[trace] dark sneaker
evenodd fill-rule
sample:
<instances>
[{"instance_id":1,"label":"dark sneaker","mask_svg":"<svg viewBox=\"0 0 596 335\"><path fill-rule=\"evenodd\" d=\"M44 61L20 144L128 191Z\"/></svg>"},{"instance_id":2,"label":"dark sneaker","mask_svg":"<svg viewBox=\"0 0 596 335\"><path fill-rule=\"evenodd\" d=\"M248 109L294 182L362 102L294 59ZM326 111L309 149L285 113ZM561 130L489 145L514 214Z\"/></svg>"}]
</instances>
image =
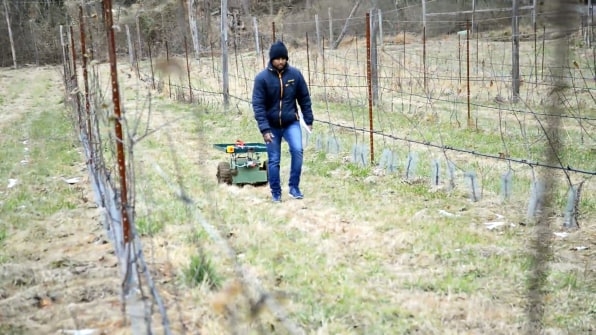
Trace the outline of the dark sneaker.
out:
<instances>
[{"instance_id":1,"label":"dark sneaker","mask_svg":"<svg viewBox=\"0 0 596 335\"><path fill-rule=\"evenodd\" d=\"M279 203L283 200L281 200L281 195L277 195L275 194L273 195L272 196L272 202L275 203Z\"/></svg>"},{"instance_id":2,"label":"dark sneaker","mask_svg":"<svg viewBox=\"0 0 596 335\"><path fill-rule=\"evenodd\" d=\"M291 187L289 191L289 194L292 198L297 199L303 199L304 197L303 193L298 189L300 188L295 187Z\"/></svg>"}]
</instances>

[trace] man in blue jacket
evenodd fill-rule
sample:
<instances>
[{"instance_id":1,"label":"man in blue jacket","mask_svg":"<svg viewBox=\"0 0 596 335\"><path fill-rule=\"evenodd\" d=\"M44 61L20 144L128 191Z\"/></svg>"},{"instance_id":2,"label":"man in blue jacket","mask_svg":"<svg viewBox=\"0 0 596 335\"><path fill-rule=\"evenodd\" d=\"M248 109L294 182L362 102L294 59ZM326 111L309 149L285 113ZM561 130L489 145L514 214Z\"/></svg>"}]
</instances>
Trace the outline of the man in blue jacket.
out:
<instances>
[{"instance_id":1,"label":"man in blue jacket","mask_svg":"<svg viewBox=\"0 0 596 335\"><path fill-rule=\"evenodd\" d=\"M289 146L291 157L291 164L289 182L289 195L296 199L302 199L303 195L299 187L303 161L302 133L300 123L300 115L296 105L299 105L303 115L304 121L310 132L314 120L308 87L301 72L288 64L288 51L283 42L277 41L271 45L269 52L269 62L267 68L261 71L256 77L254 83L252 101L254 116L267 147L268 159L268 178L273 202L281 202L282 191L280 181L281 141L285 139Z\"/></svg>"}]
</instances>

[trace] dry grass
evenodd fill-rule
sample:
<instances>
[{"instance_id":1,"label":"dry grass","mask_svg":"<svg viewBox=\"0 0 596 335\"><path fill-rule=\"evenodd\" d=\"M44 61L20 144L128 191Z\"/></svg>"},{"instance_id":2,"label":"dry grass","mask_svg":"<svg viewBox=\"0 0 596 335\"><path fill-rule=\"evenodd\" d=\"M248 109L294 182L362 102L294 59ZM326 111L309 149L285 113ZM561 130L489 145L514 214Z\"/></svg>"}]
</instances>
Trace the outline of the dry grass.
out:
<instances>
[{"instance_id":1,"label":"dry grass","mask_svg":"<svg viewBox=\"0 0 596 335\"><path fill-rule=\"evenodd\" d=\"M168 94L155 91L149 120L142 116L149 112L133 98L146 93L133 76L121 78L125 92L128 122L149 122L149 129L161 129L135 146L136 221L161 222L164 226L142 238L146 256L168 310L174 333L225 334L233 328L242 334L285 333L270 313L250 314L250 305L238 290L238 280L219 245L207 237L193 215L175 198L168 182L178 180L206 218L234 249L245 272L257 276L265 288L281 301L292 319L310 334L518 334L525 319L526 274L530 270L528 245L534 234L525 217L528 187L521 184L510 201L504 202L498 196L498 186L487 184L483 199L471 204L462 175L455 191L432 187L426 182L403 183L401 175L377 174L373 168L360 168L343 159L349 148L336 156L316 152L312 141L306 151L303 190L307 198L301 201L287 199L280 205L271 204L267 188L218 185L215 179L216 164L227 156L211 148L212 143L260 140L250 111L244 103L233 102L233 113L222 113L218 105L190 105L171 102ZM596 232L593 194L587 194L581 230L569 231L566 237L553 237L553 256L549 280L545 324L549 334L591 333L596 309L590 295L596 286L596 266L593 261ZM68 326L67 321L48 321L74 319L66 310L69 303L77 308L74 314L82 328L96 328L110 334L127 334L116 306L119 285L114 279L110 296L94 297L89 303L76 302L77 290L93 286L97 279L115 278L116 268L105 268L99 273L78 274L69 283L63 300L41 309L24 304L19 315L36 312L41 323L34 328L25 317L10 318L12 324L55 332ZM39 271L50 268L54 259L42 251L51 248L80 262L90 256L89 267L98 268L106 245L84 244L78 233L56 245L56 241L17 227L10 230L6 245L12 264L31 264L20 250L40 254ZM400 99L391 130L401 135L407 130L438 129L424 118L449 106L429 105L422 99L408 99L407 93L420 91L413 68L418 62L414 45L407 64L412 78L400 77L405 91L398 97L384 96L384 106L390 106L389 100ZM216 261L216 269L226 280L222 289L214 292L206 285L188 287L179 279L185 267L199 250ZM327 77L327 88L321 86L322 74L313 81L313 95L326 96L334 86L346 85L345 74L362 75L363 69L342 62L340 56L357 49L350 45L327 57L325 72L340 74ZM362 119L360 107L346 106L346 92L336 91L343 104L316 103L316 118L354 125L350 114L357 113L357 127ZM455 153L449 157L462 166L473 167L488 180L506 165ZM208 62L193 75L195 86L211 91L218 86L217 71ZM4 280L0 293L15 289L13 296L29 297L32 290L48 287L47 281L19 288ZM243 62L242 77L252 78L261 60L249 54ZM478 115L486 138L493 136L491 124L498 116ZM85 218L75 210L61 213L92 227L96 218ZM440 92L457 87L453 82L432 82L430 92ZM69 219L60 222L67 231L91 231ZM48 228L57 217L47 217L41 222L47 234L59 236L60 229ZM244 97L248 93L244 82L236 79L230 91ZM441 130L447 137L465 137L463 129ZM303 53L297 52L292 61L305 70ZM283 154L282 176L287 179L289 156ZM363 99L364 89L352 89L350 99ZM167 181L154 172L157 165L172 179ZM317 137L332 131L316 123ZM506 224L489 231L486 223L500 221ZM77 254L73 246L83 244L86 255ZM415 119L416 112L424 115L414 124L399 118ZM0 304L3 316L11 305ZM529 176L529 170L519 169L520 176ZM439 113L438 121L445 123L445 114ZM527 90L528 99L538 92ZM386 147L399 148L400 144L391 143ZM360 77L347 79L359 84ZM364 55L359 41L359 57ZM231 326L233 314L239 318ZM575 250L580 245L590 249ZM354 138L350 133L341 139Z\"/></svg>"}]
</instances>

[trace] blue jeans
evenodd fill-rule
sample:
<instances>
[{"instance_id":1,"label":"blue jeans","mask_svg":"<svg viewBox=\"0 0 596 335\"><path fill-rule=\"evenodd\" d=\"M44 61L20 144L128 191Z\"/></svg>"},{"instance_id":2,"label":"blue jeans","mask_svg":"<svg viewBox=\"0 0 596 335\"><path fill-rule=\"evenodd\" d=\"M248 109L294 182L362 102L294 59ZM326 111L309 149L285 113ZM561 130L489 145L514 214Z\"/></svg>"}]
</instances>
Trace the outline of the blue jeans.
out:
<instances>
[{"instance_id":1,"label":"blue jeans","mask_svg":"<svg viewBox=\"0 0 596 335\"><path fill-rule=\"evenodd\" d=\"M289 182L289 187L299 187L303 160L302 133L299 121L297 121L284 128L271 128L270 130L273 135L272 142L267 144L268 162L268 180L272 194L277 195L281 195L280 174L281 148L282 138L288 143L291 157L291 164Z\"/></svg>"}]
</instances>

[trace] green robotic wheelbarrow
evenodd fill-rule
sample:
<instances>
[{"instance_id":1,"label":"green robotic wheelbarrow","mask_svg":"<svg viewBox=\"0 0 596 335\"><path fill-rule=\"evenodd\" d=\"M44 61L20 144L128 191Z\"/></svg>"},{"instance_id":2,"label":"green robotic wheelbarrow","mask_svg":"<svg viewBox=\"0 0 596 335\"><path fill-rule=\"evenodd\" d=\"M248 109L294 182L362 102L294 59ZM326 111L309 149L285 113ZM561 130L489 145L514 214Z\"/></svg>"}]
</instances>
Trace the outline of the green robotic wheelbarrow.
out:
<instances>
[{"instance_id":1,"label":"green robotic wheelbarrow","mask_svg":"<svg viewBox=\"0 0 596 335\"><path fill-rule=\"evenodd\" d=\"M228 160L219 163L217 169L217 177L218 183L233 184L242 186L249 184L258 186L267 184L268 180L267 167L267 160L262 156L266 156L267 148L265 144L261 143L245 143L241 141L237 141L234 143L222 143L214 144L213 147L228 154Z\"/></svg>"}]
</instances>

